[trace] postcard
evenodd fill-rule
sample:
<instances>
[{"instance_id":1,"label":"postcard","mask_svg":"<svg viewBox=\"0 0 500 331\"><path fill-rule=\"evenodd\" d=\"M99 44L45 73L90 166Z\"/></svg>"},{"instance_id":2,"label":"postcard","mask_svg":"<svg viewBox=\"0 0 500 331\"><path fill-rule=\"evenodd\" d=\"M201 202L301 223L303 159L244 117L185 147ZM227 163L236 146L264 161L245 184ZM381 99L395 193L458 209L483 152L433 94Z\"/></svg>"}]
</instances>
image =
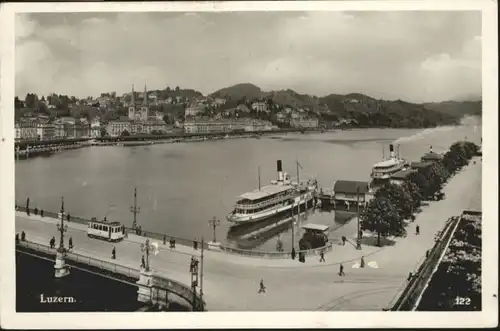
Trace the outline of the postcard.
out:
<instances>
[{"instance_id":1,"label":"postcard","mask_svg":"<svg viewBox=\"0 0 500 331\"><path fill-rule=\"evenodd\" d=\"M498 325L498 218L498 147L497 4L492 1L351 1L235 2L73 3L6 3L1 6L1 214L1 323L4 328L246 328L427 327L490 327Z\"/></svg>"}]
</instances>

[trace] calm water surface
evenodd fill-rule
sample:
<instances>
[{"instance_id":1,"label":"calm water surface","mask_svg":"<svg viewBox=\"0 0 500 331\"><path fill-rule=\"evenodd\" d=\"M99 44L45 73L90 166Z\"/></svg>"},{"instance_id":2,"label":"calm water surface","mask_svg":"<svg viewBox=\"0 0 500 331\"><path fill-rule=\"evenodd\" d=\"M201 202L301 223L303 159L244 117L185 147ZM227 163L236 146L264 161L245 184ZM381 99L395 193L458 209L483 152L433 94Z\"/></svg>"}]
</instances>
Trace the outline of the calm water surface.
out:
<instances>
[{"instance_id":1,"label":"calm water surface","mask_svg":"<svg viewBox=\"0 0 500 331\"><path fill-rule=\"evenodd\" d=\"M201 238L212 239L212 231L207 221L214 216L222 221L217 230L218 239L224 242L229 225L225 219L238 195L258 187L258 167L261 167L261 180L263 185L276 178L276 159L282 159L284 170L294 177L296 173L295 159L302 164L301 176L315 176L322 187L330 188L337 179L368 181L372 165L381 160L383 147L387 152L389 143L400 144L400 156L412 160L418 160L432 145L435 152L445 152L454 141L466 138L479 144L481 133L481 127L478 119L469 118L462 126L419 130L395 129L366 129L313 134L290 134L274 139L267 137L259 139L232 139L226 140L130 147L95 147L68 151L46 158L41 157L19 161L16 165L16 198L19 204L24 204L29 195L31 205L54 211L60 209L60 197L64 196L66 209L73 215L102 218L106 214L109 220L119 220L130 226L132 222L133 186L138 187L138 204L141 209L137 222L148 230L186 238ZM333 213L315 211L308 217L308 222L337 226ZM276 242L276 238L263 245L259 249L274 249ZM284 233L283 240L289 240L289 233Z\"/></svg>"}]
</instances>

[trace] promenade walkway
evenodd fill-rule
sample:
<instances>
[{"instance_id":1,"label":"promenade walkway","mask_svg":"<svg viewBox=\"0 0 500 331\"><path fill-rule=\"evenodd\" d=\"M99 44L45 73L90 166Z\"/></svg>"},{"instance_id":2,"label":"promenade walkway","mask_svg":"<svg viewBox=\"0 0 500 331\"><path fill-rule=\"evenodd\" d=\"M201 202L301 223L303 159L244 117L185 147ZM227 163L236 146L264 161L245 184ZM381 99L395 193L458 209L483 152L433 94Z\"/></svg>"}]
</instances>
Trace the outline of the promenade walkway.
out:
<instances>
[{"instance_id":1,"label":"promenade walkway","mask_svg":"<svg viewBox=\"0 0 500 331\"><path fill-rule=\"evenodd\" d=\"M409 227L407 237L397 239L394 246L377 247L365 245L360 252L353 245L337 246L325 255L326 263L319 263L319 257L308 257L305 264L291 260L261 259L205 250L204 271L204 297L209 311L235 311L346 310L382 310L402 290L409 272L413 272L428 250L433 246L435 234L440 231L449 217L459 215L463 209L479 209L477 203L481 188L481 162L476 158L476 164L471 164L453 177L444 189L447 199L427 205ZM110 260L112 247L116 247L117 259L112 261L130 267L139 267L142 255L139 246L146 238L130 234L126 240L115 244L88 238L85 225L69 222L67 237L73 237L74 252ZM189 263L192 253L200 254L191 247L177 245L175 252L160 243L160 253L151 260L151 267L167 277L185 284L190 284ZM43 218L18 212L16 216L16 232L25 231L28 240L45 244L54 236L58 239L57 219ZM266 285L267 293L257 294L261 277ZM343 263L346 275L342 277L338 275L339 263ZM358 268L361 255L365 256L366 268ZM414 235L414 226L420 224L420 235Z\"/></svg>"}]
</instances>

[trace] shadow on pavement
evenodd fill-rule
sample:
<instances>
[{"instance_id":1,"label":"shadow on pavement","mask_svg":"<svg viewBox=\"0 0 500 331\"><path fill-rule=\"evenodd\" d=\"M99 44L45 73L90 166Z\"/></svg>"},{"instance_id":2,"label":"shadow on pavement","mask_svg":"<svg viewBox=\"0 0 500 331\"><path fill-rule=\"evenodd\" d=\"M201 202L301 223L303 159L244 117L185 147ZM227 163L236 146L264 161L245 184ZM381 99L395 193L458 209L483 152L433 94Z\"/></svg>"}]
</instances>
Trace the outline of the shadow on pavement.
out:
<instances>
[{"instance_id":1,"label":"shadow on pavement","mask_svg":"<svg viewBox=\"0 0 500 331\"><path fill-rule=\"evenodd\" d=\"M389 246L394 246L397 242L394 240L382 237L380 239L380 246L378 244L377 246L378 240L377 236L363 236L363 238L361 238L361 243L362 245L371 246L382 247Z\"/></svg>"}]
</instances>

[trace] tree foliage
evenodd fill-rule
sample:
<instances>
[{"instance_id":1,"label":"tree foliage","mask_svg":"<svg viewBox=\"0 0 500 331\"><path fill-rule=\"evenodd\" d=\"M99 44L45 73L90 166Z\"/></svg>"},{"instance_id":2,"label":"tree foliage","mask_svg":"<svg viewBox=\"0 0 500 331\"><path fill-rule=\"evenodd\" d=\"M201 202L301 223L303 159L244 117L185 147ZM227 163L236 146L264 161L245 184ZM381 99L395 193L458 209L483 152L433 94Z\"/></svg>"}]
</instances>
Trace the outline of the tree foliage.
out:
<instances>
[{"instance_id":1,"label":"tree foliage","mask_svg":"<svg viewBox=\"0 0 500 331\"><path fill-rule=\"evenodd\" d=\"M403 219L410 219L415 209L416 204L413 197L408 190L404 186L395 184L391 184L389 183L380 188L376 193L375 198L385 198L389 200L391 204L395 207L399 217Z\"/></svg>"},{"instance_id":2,"label":"tree foliage","mask_svg":"<svg viewBox=\"0 0 500 331\"><path fill-rule=\"evenodd\" d=\"M369 202L367 207L363 211L361 215L361 226L363 230L377 233L377 245L381 246L381 236L385 237L390 236L402 237L402 236L406 235L406 230L404 226L404 223L396 208L388 198L382 197L373 199Z\"/></svg>"}]
</instances>

